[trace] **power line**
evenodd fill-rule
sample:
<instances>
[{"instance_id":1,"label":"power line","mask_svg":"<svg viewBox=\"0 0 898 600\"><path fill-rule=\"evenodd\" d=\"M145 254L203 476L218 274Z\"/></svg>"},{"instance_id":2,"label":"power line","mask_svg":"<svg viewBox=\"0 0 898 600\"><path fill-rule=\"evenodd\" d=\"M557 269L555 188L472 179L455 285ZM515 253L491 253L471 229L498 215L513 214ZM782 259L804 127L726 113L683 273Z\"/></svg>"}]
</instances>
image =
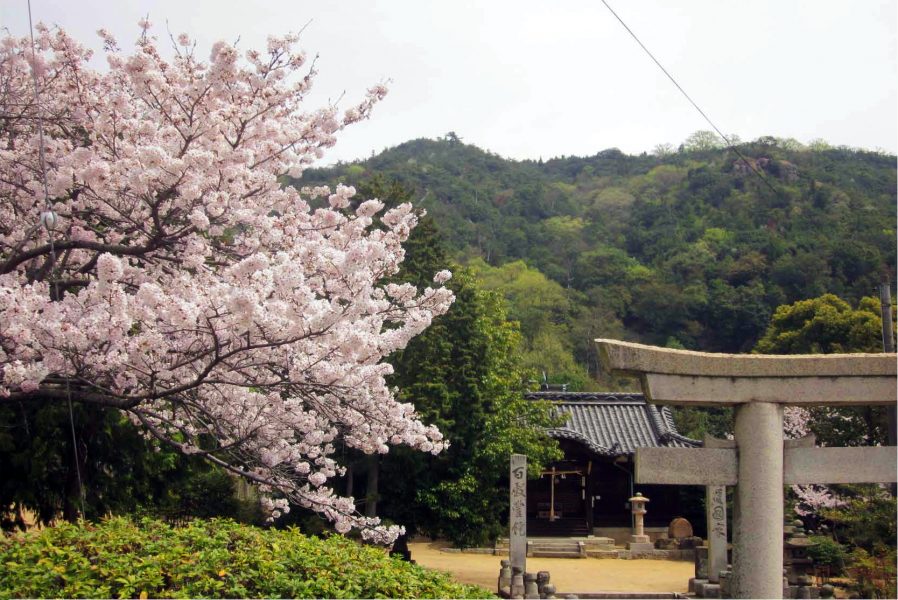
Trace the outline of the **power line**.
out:
<instances>
[{"instance_id":1,"label":"power line","mask_svg":"<svg viewBox=\"0 0 898 600\"><path fill-rule=\"evenodd\" d=\"M753 163L738 150L723 133L667 70L648 49L630 28L612 8L606 0L601 0L604 5L634 39L644 51L699 113L711 126L714 130L726 143L728 148L732 149L743 161L775 194L779 195L779 191L775 189L766 177L755 167Z\"/></svg>"},{"instance_id":2,"label":"power line","mask_svg":"<svg viewBox=\"0 0 898 600\"><path fill-rule=\"evenodd\" d=\"M27 3L32 59L31 72L34 88L33 93L39 136L39 157L44 195L45 209L41 215L40 221L48 234L51 256L51 265L55 265L57 259L55 249L53 229L57 223L58 219L49 196L47 180L47 173L43 121L39 99L39 88L36 70L35 45L33 31L31 4L30 0ZM69 378L66 378L66 392L72 440L72 446L79 491L79 498L82 518L86 518L85 505L85 492L81 474L78 444L74 423L71 391ZM59 294L58 278L53 278L54 295L57 301L63 300ZM52 267L48 274L52 276Z\"/></svg>"}]
</instances>

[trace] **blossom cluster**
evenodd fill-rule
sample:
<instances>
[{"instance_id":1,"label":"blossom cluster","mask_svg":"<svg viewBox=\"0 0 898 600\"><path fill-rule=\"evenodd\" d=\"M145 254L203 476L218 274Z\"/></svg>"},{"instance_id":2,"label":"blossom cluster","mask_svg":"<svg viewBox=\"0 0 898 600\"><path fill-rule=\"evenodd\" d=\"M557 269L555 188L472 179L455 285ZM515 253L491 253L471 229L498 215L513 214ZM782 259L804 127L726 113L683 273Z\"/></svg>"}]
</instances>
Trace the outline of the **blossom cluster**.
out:
<instances>
[{"instance_id":1,"label":"blossom cluster","mask_svg":"<svg viewBox=\"0 0 898 600\"><path fill-rule=\"evenodd\" d=\"M791 487L798 501L795 507L796 513L802 516L813 514L824 508L834 508L844 505L845 501L835 494L831 488L822 484L792 485ZM811 434L810 424L811 416L810 412L807 408L796 406L785 406L784 411L784 432L786 439L797 439Z\"/></svg>"},{"instance_id":2,"label":"blossom cluster","mask_svg":"<svg viewBox=\"0 0 898 600\"><path fill-rule=\"evenodd\" d=\"M5 116L0 129L0 401L75 399L124 411L137 425L183 452L197 454L255 482L268 496L267 505L275 515L294 502L325 514L341 532L357 526L369 538L387 542L399 532L356 514L353 499L338 497L327 483L344 471L333 457L338 443L369 453L384 453L396 443L438 454L447 444L437 429L420 422L411 405L397 402L383 379L393 371L383 358L401 348L449 308L453 294L441 285L450 275L441 271L426 290L380 282L397 272L404 255L402 247L418 217L408 204L383 212L383 203L370 199L352 210L352 187L301 189L281 186L279 176L296 175L322 155L344 127L366 118L387 90L373 86L362 101L341 113L334 105L307 112L302 106L315 74L293 35L270 38L266 50L241 53L234 44L215 43L207 60L200 59L188 35L178 36L172 59L163 58L146 22L134 53L125 56L110 33L101 30L109 69L102 72L89 68L90 52L61 30L38 26L34 55L28 38L0 40L0 103ZM53 229L40 226L49 203L57 218ZM46 165L46 195L41 164L42 148ZM39 87L35 103L32 71Z\"/></svg>"}]
</instances>

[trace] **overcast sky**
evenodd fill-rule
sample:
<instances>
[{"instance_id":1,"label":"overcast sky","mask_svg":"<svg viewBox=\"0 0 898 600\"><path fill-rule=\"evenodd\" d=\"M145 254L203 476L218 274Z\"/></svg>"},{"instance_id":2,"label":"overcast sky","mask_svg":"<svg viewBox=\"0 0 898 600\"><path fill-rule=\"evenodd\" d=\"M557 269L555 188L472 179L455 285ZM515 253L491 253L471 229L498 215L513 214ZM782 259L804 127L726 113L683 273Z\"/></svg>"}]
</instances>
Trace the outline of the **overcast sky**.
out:
<instances>
[{"instance_id":1,"label":"overcast sky","mask_svg":"<svg viewBox=\"0 0 898 600\"><path fill-rule=\"evenodd\" d=\"M390 79L390 93L369 121L347 130L324 162L362 158L407 140L455 132L465 141L509 158L548 158L561 155L590 155L613 146L633 155L663 143L677 145L695 130L711 128L645 54L599 0L583 1L340 0L277 0L232 2L219 0L32 0L33 20L62 26L83 42L99 49L95 29L106 27L123 43L137 37L137 20L148 14L160 38L185 31L198 40L204 55L215 40L240 38L241 48L264 47L266 36L305 28L303 48L320 55L314 100L321 104L345 94L344 107L362 96L368 85ZM719 127L748 141L767 134L807 141L820 137L832 143L895 152L898 148L896 38L898 0L753 0L608 0L612 7ZM16 35L28 34L27 0L1 0L0 25Z\"/></svg>"}]
</instances>

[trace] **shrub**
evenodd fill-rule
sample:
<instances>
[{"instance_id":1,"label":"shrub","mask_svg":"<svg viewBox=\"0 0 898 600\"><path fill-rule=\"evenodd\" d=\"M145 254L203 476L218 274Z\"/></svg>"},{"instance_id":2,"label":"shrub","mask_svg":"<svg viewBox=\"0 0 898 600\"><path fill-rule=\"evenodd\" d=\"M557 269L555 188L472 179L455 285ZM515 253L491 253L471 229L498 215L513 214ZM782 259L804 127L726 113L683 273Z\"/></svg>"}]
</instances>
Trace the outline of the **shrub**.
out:
<instances>
[{"instance_id":1,"label":"shrub","mask_svg":"<svg viewBox=\"0 0 898 600\"><path fill-rule=\"evenodd\" d=\"M846 505L821 511L822 515L834 524L833 530L839 539L871 552L878 544L894 548L896 544L896 532L898 528L896 521L896 499L879 485L856 485L844 487L854 496L848 498Z\"/></svg>"},{"instance_id":2,"label":"shrub","mask_svg":"<svg viewBox=\"0 0 898 600\"><path fill-rule=\"evenodd\" d=\"M816 545L808 547L808 554L814 561L815 565L829 566L833 575L838 575L843 571L847 554L844 546L831 538L827 536L811 536L810 539Z\"/></svg>"},{"instance_id":3,"label":"shrub","mask_svg":"<svg viewBox=\"0 0 898 600\"><path fill-rule=\"evenodd\" d=\"M895 549L878 546L872 554L861 548L856 548L851 554L850 566L846 569L853 580L852 588L861 598L896 598L896 560L896 554Z\"/></svg>"},{"instance_id":4,"label":"shrub","mask_svg":"<svg viewBox=\"0 0 898 600\"><path fill-rule=\"evenodd\" d=\"M117 516L96 525L84 522L73 524L64 523L52 528L0 538L0 598L18 597L127 598L168 597L172 598L281 597L377 598L390 597L427 598L488 598L493 596L481 588L453 583L447 575L388 557L383 549L361 545L336 534L325 539L303 536L297 529L265 530L222 519L197 520L177 529L157 520L144 519L137 523Z\"/></svg>"}]
</instances>

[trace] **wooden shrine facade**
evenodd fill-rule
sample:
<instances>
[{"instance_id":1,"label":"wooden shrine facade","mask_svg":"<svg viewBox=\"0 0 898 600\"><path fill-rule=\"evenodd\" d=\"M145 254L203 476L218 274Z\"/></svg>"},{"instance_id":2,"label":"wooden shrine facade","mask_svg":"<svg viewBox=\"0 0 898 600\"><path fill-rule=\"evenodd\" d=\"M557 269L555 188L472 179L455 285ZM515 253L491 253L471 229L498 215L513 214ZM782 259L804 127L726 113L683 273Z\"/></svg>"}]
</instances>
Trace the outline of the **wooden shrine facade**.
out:
<instances>
[{"instance_id":1,"label":"wooden shrine facade","mask_svg":"<svg viewBox=\"0 0 898 600\"><path fill-rule=\"evenodd\" d=\"M673 518L684 515L680 505L681 490L672 486L634 484L634 456L637 448L654 447L701 447L701 442L684 437L677 432L669 408L648 404L641 394L607 393L537 392L525 395L529 399L550 400L558 413L567 419L562 427L549 430L549 435L558 440L564 455L562 460L549 465L539 479L528 481L527 498L527 531L530 536L583 536L593 534L594 530L631 527L631 514L627 500L638 491L650 499L645 527L666 527Z\"/></svg>"}]
</instances>

